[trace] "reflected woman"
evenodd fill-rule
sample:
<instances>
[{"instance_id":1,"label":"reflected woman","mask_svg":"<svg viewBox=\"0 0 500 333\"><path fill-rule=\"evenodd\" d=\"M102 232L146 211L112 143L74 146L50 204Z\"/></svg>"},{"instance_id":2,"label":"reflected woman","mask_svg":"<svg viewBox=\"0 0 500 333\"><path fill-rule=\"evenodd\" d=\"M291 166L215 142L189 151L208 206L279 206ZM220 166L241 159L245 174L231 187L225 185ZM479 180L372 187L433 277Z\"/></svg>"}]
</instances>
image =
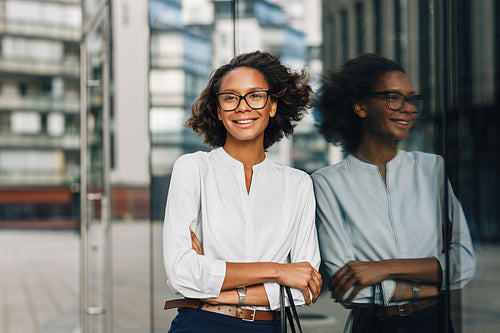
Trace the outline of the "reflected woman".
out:
<instances>
[{"instance_id":1,"label":"reflected woman","mask_svg":"<svg viewBox=\"0 0 500 333\"><path fill-rule=\"evenodd\" d=\"M192 108L192 115L187 121L186 125L205 137L205 142L216 149L209 152L198 152L181 156L174 165L167 201L163 235L165 267L170 287L186 298L166 303L166 308L179 307L178 314L171 324L170 332L279 332L279 284L290 286L296 304L315 303L321 288L322 280L317 270L320 260L315 224L315 203L312 182L307 173L288 167L279 165L266 157L265 151L275 142L293 133L294 123L301 119L310 103L311 89L304 73L294 73L281 64L277 58L265 52L256 51L235 57L232 61L214 71L207 86Z\"/></svg>"},{"instance_id":2,"label":"reflected woman","mask_svg":"<svg viewBox=\"0 0 500 333\"><path fill-rule=\"evenodd\" d=\"M373 54L364 54L348 61L337 70L325 74L318 104L322 120L320 131L329 142L340 143L348 155L340 162L317 171L312 175L317 203L317 225L322 259L327 271L330 290L334 299L352 310L349 323L353 332L443 332L441 293L445 288L445 248L450 252L450 289L462 288L475 274L475 258L468 228L463 212L447 181L443 177L443 159L437 155L419 152L408 152L398 149L398 143L407 138L423 105L422 97L417 94L403 68L393 61ZM448 212L452 233L444 239L441 220L445 210L442 204L445 190L449 190Z\"/></svg>"}]
</instances>

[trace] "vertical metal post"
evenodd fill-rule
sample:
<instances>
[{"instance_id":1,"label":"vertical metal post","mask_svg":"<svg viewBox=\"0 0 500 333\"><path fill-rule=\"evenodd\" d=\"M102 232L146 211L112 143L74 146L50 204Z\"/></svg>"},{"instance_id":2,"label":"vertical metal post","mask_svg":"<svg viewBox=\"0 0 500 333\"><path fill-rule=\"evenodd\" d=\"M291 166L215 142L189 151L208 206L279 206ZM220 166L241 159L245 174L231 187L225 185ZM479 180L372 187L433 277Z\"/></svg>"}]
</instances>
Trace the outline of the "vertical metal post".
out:
<instances>
[{"instance_id":1,"label":"vertical metal post","mask_svg":"<svg viewBox=\"0 0 500 333\"><path fill-rule=\"evenodd\" d=\"M447 184L448 178L447 153L447 146L448 142L447 137L447 116L449 109L449 72L450 64L449 43L451 43L449 31L450 19L449 5L448 0L438 0L436 4L436 14L435 18L437 33L437 51L438 57L437 61L438 71L438 93L439 107L441 110L441 142L442 146L441 149L442 155L445 161L444 168L444 176L445 186L443 202L443 215L442 220L443 236L443 240L445 252L445 268L444 281L446 288L444 295L444 329L444 333L450 332L450 291L449 287L450 281L450 269L449 246L448 236L450 232L450 225L448 217L448 188Z\"/></svg>"},{"instance_id":2,"label":"vertical metal post","mask_svg":"<svg viewBox=\"0 0 500 333\"><path fill-rule=\"evenodd\" d=\"M238 10L238 0L233 0L232 3L232 19L233 39L233 57L237 56L238 51L237 44L237 30Z\"/></svg>"},{"instance_id":3,"label":"vertical metal post","mask_svg":"<svg viewBox=\"0 0 500 333\"><path fill-rule=\"evenodd\" d=\"M80 332L89 333L93 328L91 317L96 316L102 316L102 326L103 333L112 332L112 239L111 234L110 187L110 162L111 158L110 121L110 55L109 0L101 0L91 17L87 20L82 20L84 25L80 50L81 63L80 86L80 165L81 169L80 184L81 195L80 202L80 229L81 233L80 248ZM88 190L90 179L88 172L90 168L88 150L88 89L94 87L101 87L102 102L100 115L102 122L102 146L98 149L102 159L102 169L99 170L102 176L99 186L102 187L100 192L90 194ZM96 201L100 201L101 205L100 218L101 223L99 231L102 235L102 253L100 252L102 267L91 267L91 256L89 252L92 232L93 210ZM93 80L88 70L88 47L89 39L93 36L98 36L102 43L99 64L102 70L101 80ZM89 285L92 281L91 277L98 278L102 283L102 295L98 295ZM100 304L90 304L93 300L92 296L97 296ZM82 1L82 13L86 10Z\"/></svg>"},{"instance_id":4,"label":"vertical metal post","mask_svg":"<svg viewBox=\"0 0 500 333\"><path fill-rule=\"evenodd\" d=\"M110 52L109 43L110 45L109 12L102 23L103 31L103 57L102 61L103 71L102 77L103 111L102 118L103 116L103 196L101 216L103 220L104 244L103 243L104 257L105 262L103 274L104 284L104 305L106 310L105 319L106 332L112 332L112 260L111 213L110 208L111 204L110 163L111 159L110 106L110 92L109 88L110 84ZM108 6L105 10L109 10Z\"/></svg>"},{"instance_id":5,"label":"vertical metal post","mask_svg":"<svg viewBox=\"0 0 500 333\"><path fill-rule=\"evenodd\" d=\"M87 221L88 217L87 210L87 132L87 68L86 47L85 40L80 43L80 62L81 66L80 75L80 329L82 333L87 332L86 311L86 306L88 302L87 295L87 270L88 266L87 257L87 243L88 236Z\"/></svg>"}]
</instances>

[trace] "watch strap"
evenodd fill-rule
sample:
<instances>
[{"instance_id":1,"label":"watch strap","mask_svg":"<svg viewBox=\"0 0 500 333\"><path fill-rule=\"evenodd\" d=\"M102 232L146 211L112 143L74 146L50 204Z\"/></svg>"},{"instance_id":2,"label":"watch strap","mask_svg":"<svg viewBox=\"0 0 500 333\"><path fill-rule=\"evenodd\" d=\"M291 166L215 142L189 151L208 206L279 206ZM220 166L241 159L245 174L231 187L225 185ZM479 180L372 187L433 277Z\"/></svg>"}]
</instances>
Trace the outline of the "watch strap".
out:
<instances>
[{"instance_id":1,"label":"watch strap","mask_svg":"<svg viewBox=\"0 0 500 333\"><path fill-rule=\"evenodd\" d=\"M412 292L412 299L417 299L419 298L420 290L420 284L416 283L410 283L410 285Z\"/></svg>"},{"instance_id":2,"label":"watch strap","mask_svg":"<svg viewBox=\"0 0 500 333\"><path fill-rule=\"evenodd\" d=\"M248 289L244 286L242 287L238 287L236 290L238 294L239 298L238 306L243 306L245 302L245 298L247 290Z\"/></svg>"}]
</instances>

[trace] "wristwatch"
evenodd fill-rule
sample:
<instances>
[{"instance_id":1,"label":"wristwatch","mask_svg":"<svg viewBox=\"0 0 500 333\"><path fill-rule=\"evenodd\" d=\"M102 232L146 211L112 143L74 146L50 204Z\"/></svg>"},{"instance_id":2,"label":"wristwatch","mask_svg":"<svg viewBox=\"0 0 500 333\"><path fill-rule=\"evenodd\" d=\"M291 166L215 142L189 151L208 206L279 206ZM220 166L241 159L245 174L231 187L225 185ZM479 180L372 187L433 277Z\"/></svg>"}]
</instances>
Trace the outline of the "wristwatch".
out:
<instances>
[{"instance_id":1,"label":"wristwatch","mask_svg":"<svg viewBox=\"0 0 500 333\"><path fill-rule=\"evenodd\" d=\"M239 301L238 305L240 306L244 305L246 293L247 293L247 288L244 286L236 288L236 290L237 292L239 297Z\"/></svg>"},{"instance_id":2,"label":"wristwatch","mask_svg":"<svg viewBox=\"0 0 500 333\"><path fill-rule=\"evenodd\" d=\"M419 297L420 289L420 284L416 283L410 283L410 285L412 292L412 299L417 299Z\"/></svg>"}]
</instances>

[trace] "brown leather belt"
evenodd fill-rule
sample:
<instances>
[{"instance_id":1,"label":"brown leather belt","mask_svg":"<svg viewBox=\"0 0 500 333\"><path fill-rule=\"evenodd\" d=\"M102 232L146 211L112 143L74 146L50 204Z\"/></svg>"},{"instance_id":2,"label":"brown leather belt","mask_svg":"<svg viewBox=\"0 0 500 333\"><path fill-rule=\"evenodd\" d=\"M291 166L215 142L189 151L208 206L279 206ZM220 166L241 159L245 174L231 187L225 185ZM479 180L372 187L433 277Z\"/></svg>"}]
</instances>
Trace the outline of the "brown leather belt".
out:
<instances>
[{"instance_id":1,"label":"brown leather belt","mask_svg":"<svg viewBox=\"0 0 500 333\"><path fill-rule=\"evenodd\" d=\"M247 321L267 321L280 320L280 313L272 311L264 311L249 309L244 309L239 306L223 305L213 305L205 303L195 299L177 299L173 300L165 301L164 310L181 307L188 308L198 309L206 311L225 315Z\"/></svg>"},{"instance_id":2,"label":"brown leather belt","mask_svg":"<svg viewBox=\"0 0 500 333\"><path fill-rule=\"evenodd\" d=\"M381 317L400 316L402 317L422 310L438 304L441 302L440 298L431 298L427 299L423 299L414 301L411 303L393 306L383 307L356 309L356 314L362 317L372 317L370 316Z\"/></svg>"}]
</instances>

